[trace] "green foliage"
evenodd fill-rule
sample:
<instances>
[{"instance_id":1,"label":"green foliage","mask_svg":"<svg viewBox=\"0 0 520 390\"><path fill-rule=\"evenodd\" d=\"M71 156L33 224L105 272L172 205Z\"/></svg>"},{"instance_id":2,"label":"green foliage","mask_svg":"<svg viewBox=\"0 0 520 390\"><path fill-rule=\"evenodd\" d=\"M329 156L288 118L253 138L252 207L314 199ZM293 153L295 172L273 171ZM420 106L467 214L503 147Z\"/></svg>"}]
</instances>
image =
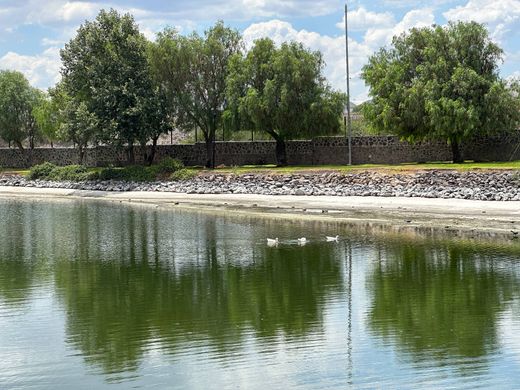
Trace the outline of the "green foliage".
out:
<instances>
[{"instance_id":1,"label":"green foliage","mask_svg":"<svg viewBox=\"0 0 520 390\"><path fill-rule=\"evenodd\" d=\"M172 157L167 157L163 159L156 165L158 174L171 174L180 170L184 168L184 165L180 160L171 158Z\"/></svg>"},{"instance_id":2,"label":"green foliage","mask_svg":"<svg viewBox=\"0 0 520 390\"><path fill-rule=\"evenodd\" d=\"M97 173L88 170L85 166L79 165L68 165L70 166L58 167L54 168L50 173L48 177L49 180L62 181L84 181L93 180L97 179Z\"/></svg>"},{"instance_id":3,"label":"green foliage","mask_svg":"<svg viewBox=\"0 0 520 390\"><path fill-rule=\"evenodd\" d=\"M191 179L197 176L197 172L193 170L183 168L179 170L178 170L171 174L170 179L170 180L175 181L186 181Z\"/></svg>"},{"instance_id":4,"label":"green foliage","mask_svg":"<svg viewBox=\"0 0 520 390\"><path fill-rule=\"evenodd\" d=\"M213 167L213 143L216 130L222 122L222 114L225 108L225 99L226 79L229 72L229 60L232 56L241 51L241 38L238 32L224 26L223 22L219 22L214 26L206 31L203 37L194 32L188 36L183 36L173 29L167 29L158 35L156 43L152 44L149 51L150 61L154 76L158 83L163 86L170 101L175 108L176 127L187 132L199 127L207 144L207 167Z\"/></svg>"},{"instance_id":5,"label":"green foliage","mask_svg":"<svg viewBox=\"0 0 520 390\"><path fill-rule=\"evenodd\" d=\"M52 98L52 95L48 94L43 94L33 109L32 113L43 138L44 138L52 143L58 138L58 132L60 125L60 112L56 100Z\"/></svg>"},{"instance_id":6,"label":"green foliage","mask_svg":"<svg viewBox=\"0 0 520 390\"><path fill-rule=\"evenodd\" d=\"M45 163L32 167L29 172L28 178L31 180L41 179L39 180L64 181L80 181L97 180L97 173L89 170L85 166L79 165L72 165L60 167L46 161Z\"/></svg>"},{"instance_id":7,"label":"green foliage","mask_svg":"<svg viewBox=\"0 0 520 390\"><path fill-rule=\"evenodd\" d=\"M44 162L44 163L37 165L36 165L31 168L27 177L31 180L42 179L44 179L48 177L52 171L57 166L49 162Z\"/></svg>"},{"instance_id":8,"label":"green foliage","mask_svg":"<svg viewBox=\"0 0 520 390\"><path fill-rule=\"evenodd\" d=\"M153 137L158 130L163 131L163 127L157 127L157 122L164 122L164 104L157 110L157 90L152 80L147 55L148 42L140 32L132 16L128 14L121 15L113 9L109 11L102 10L93 22L86 22L78 29L77 34L61 51L63 80L66 92L75 100L71 110L77 110L84 103L84 111L98 122L95 138L106 143L127 147L129 162L133 161L133 146L136 141L143 142ZM150 119L159 116L154 122Z\"/></svg>"},{"instance_id":9,"label":"green foliage","mask_svg":"<svg viewBox=\"0 0 520 390\"><path fill-rule=\"evenodd\" d=\"M137 182L142 182L153 181L156 179L156 175L154 171L151 167L146 167L138 165L134 165L121 168L106 168L100 171L98 176L99 180L103 181L110 180L120 181Z\"/></svg>"},{"instance_id":10,"label":"green foliage","mask_svg":"<svg viewBox=\"0 0 520 390\"><path fill-rule=\"evenodd\" d=\"M65 105L63 111L64 122L61 124L59 132L61 138L71 141L78 147L79 153L79 162L82 163L84 158L84 152L88 145L96 136L99 126L99 121L96 115L88 110L87 105L83 102L78 102L70 98L64 97L64 101Z\"/></svg>"},{"instance_id":11,"label":"green foliage","mask_svg":"<svg viewBox=\"0 0 520 390\"><path fill-rule=\"evenodd\" d=\"M231 70L227 82L227 94L229 105L225 118L235 128L253 128L259 131L264 131L277 141L277 158L280 165L286 165L285 140L305 136L312 136L338 133L341 128L341 115L346 102L346 95L331 90L325 82L322 72L324 64L320 53L307 50L299 42L285 43L278 49L272 40L265 38L256 41L253 47L245 57L238 55L234 56L230 66Z\"/></svg>"},{"instance_id":12,"label":"green foliage","mask_svg":"<svg viewBox=\"0 0 520 390\"><path fill-rule=\"evenodd\" d=\"M29 138L31 148L34 147L34 142L37 137L38 130L35 119L33 115L33 110L38 104L41 98L41 92L31 86L23 74L15 71L0 71L0 137L7 142L13 142L18 148L23 149L22 142Z\"/></svg>"},{"instance_id":13,"label":"green foliage","mask_svg":"<svg viewBox=\"0 0 520 390\"><path fill-rule=\"evenodd\" d=\"M491 41L485 26L475 23L456 22L440 27L413 29L408 33L394 38L391 49L383 48L369 59L369 63L364 67L362 77L370 88L372 102L364 107L364 114L374 128L380 131L394 133L410 141L429 139L445 140L451 143L455 162L462 161L458 143L476 135L502 131L509 131L517 127L520 121L520 101L513 91L498 75L498 64L504 52Z\"/></svg>"},{"instance_id":14,"label":"green foliage","mask_svg":"<svg viewBox=\"0 0 520 390\"><path fill-rule=\"evenodd\" d=\"M93 171L82 165L72 165L60 167L48 162L32 167L29 172L28 177L31 180L41 179L42 180L65 181L78 181L97 180L106 181L111 180L133 182L144 182L153 181L159 178L163 178L171 176L172 180L185 180L197 174L195 172L184 168L184 165L178 160L171 158L165 158L159 164L147 167L138 165L129 166L121 168L104 168L98 171Z\"/></svg>"}]
</instances>

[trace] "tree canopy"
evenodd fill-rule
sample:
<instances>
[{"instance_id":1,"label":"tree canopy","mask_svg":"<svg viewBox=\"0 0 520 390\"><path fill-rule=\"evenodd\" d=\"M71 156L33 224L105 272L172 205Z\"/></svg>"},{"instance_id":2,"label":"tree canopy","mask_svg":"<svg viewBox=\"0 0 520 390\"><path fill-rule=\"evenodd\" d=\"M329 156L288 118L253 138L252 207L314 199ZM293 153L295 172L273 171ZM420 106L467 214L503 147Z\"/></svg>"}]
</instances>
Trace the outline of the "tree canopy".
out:
<instances>
[{"instance_id":1,"label":"tree canopy","mask_svg":"<svg viewBox=\"0 0 520 390\"><path fill-rule=\"evenodd\" d=\"M50 88L48 94L42 93L42 94L37 105L33 109L33 115L42 137L51 143L52 147L54 142L59 138L59 129L62 119L60 114L61 106L61 102L57 100L54 96L56 88Z\"/></svg>"},{"instance_id":2,"label":"tree canopy","mask_svg":"<svg viewBox=\"0 0 520 390\"><path fill-rule=\"evenodd\" d=\"M214 145L216 130L222 122L222 117L226 104L226 82L228 71L229 60L232 56L241 51L241 37L238 31L226 27L221 21L206 31L202 37L195 32L188 36L183 36L173 29L167 29L158 35L156 43L151 45L150 58L154 76L159 83L164 86L166 93L175 109L175 123L177 127L188 131L200 127L206 141L207 159L206 167L214 167Z\"/></svg>"},{"instance_id":3,"label":"tree canopy","mask_svg":"<svg viewBox=\"0 0 520 390\"><path fill-rule=\"evenodd\" d=\"M37 136L38 128L33 114L33 110L38 104L42 97L42 93L35 88L31 87L28 81L22 73L15 71L0 71L0 137L7 142L15 144L18 148L23 149L23 142L29 138L30 148L34 147L34 141Z\"/></svg>"},{"instance_id":4,"label":"tree canopy","mask_svg":"<svg viewBox=\"0 0 520 390\"><path fill-rule=\"evenodd\" d=\"M129 161L134 162L133 147L134 143L143 139L151 139L149 122L151 114L148 110L154 107L153 102L156 98L147 57L147 40L140 32L132 16L128 14L121 15L113 9L109 11L102 10L93 22L87 21L79 28L76 37L69 42L61 52L63 82L68 95L72 97L78 108L82 102L89 115L94 115L99 124L97 137L100 141L127 147Z\"/></svg>"},{"instance_id":5,"label":"tree canopy","mask_svg":"<svg viewBox=\"0 0 520 390\"><path fill-rule=\"evenodd\" d=\"M244 56L237 55L232 60L227 90L229 108L227 115L232 121L268 133L276 142L276 152L278 165L287 165L285 141L292 137L319 135L337 132L341 124L340 119L346 100L346 95L331 90L322 74L324 64L321 54L304 48L302 44L294 42L281 44L278 48L271 39L265 38L256 41L250 51Z\"/></svg>"},{"instance_id":6,"label":"tree canopy","mask_svg":"<svg viewBox=\"0 0 520 390\"><path fill-rule=\"evenodd\" d=\"M394 38L391 48L383 48L369 59L369 63L363 68L362 77L370 88L371 104L366 105L364 112L373 127L381 131L391 132L411 141L430 139L446 140L452 147L454 163L463 161L459 143L474 136L515 129L520 120L520 106L518 97L498 75L498 65L504 53L490 38L485 26L474 22L456 22L443 27L439 26L415 29Z\"/></svg>"}]
</instances>

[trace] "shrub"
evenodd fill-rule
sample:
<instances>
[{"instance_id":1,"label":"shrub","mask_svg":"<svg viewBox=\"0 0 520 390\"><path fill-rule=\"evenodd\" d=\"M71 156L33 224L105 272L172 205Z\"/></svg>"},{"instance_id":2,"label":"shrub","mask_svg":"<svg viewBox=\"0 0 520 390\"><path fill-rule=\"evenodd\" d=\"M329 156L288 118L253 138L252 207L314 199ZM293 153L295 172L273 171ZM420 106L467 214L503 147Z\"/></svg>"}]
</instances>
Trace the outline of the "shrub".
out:
<instances>
[{"instance_id":1,"label":"shrub","mask_svg":"<svg viewBox=\"0 0 520 390\"><path fill-rule=\"evenodd\" d=\"M106 168L101 171L98 176L99 180L105 180L132 181L136 182L151 181L155 180L156 175L151 167L135 166L129 166L122 168Z\"/></svg>"},{"instance_id":2,"label":"shrub","mask_svg":"<svg viewBox=\"0 0 520 390\"><path fill-rule=\"evenodd\" d=\"M93 180L97 179L97 173L88 170L85 166L79 165L68 165L70 166L58 167L54 168L50 173L48 177L50 180L67 181L84 181Z\"/></svg>"},{"instance_id":3,"label":"shrub","mask_svg":"<svg viewBox=\"0 0 520 390\"><path fill-rule=\"evenodd\" d=\"M123 180L124 173L122 168L118 168L108 167L110 168L105 168L100 171L99 174L99 180L105 181L112 180Z\"/></svg>"},{"instance_id":4,"label":"shrub","mask_svg":"<svg viewBox=\"0 0 520 390\"><path fill-rule=\"evenodd\" d=\"M30 180L40 179L44 180L67 181L84 181L97 179L97 173L89 171L85 166L79 165L72 165L61 167L46 162L42 164L34 166L30 171L28 176Z\"/></svg>"},{"instance_id":5,"label":"shrub","mask_svg":"<svg viewBox=\"0 0 520 390\"><path fill-rule=\"evenodd\" d=\"M31 168L27 177L31 180L42 179L46 179L53 170L58 167L50 162L45 162L42 164L36 165Z\"/></svg>"},{"instance_id":6,"label":"shrub","mask_svg":"<svg viewBox=\"0 0 520 390\"><path fill-rule=\"evenodd\" d=\"M170 180L175 181L185 181L190 179L196 176L197 172L193 170L185 169L187 168L183 168L175 172L170 176Z\"/></svg>"},{"instance_id":7,"label":"shrub","mask_svg":"<svg viewBox=\"0 0 520 390\"><path fill-rule=\"evenodd\" d=\"M146 167L138 165L121 168L117 168L111 167L102 169L99 172L91 171L83 165L72 165L61 167L55 165L47 162L33 167L29 173L28 178L32 180L37 179L61 181L77 181L100 180L106 181L110 180L140 182L152 181L156 180L157 176L169 177L173 180L187 180L196 175L196 172L185 169L181 161L170 158L166 158L156 165L150 167Z\"/></svg>"},{"instance_id":8,"label":"shrub","mask_svg":"<svg viewBox=\"0 0 520 390\"><path fill-rule=\"evenodd\" d=\"M156 176L153 171L153 170L147 167L137 165L135 166L130 166L123 168L124 173L125 172L123 180L130 181L140 182L147 181L151 181L155 180Z\"/></svg>"},{"instance_id":9,"label":"shrub","mask_svg":"<svg viewBox=\"0 0 520 390\"><path fill-rule=\"evenodd\" d=\"M158 163L155 167L157 174L171 174L184 168L184 165L180 160L171 158L172 157L166 157Z\"/></svg>"}]
</instances>

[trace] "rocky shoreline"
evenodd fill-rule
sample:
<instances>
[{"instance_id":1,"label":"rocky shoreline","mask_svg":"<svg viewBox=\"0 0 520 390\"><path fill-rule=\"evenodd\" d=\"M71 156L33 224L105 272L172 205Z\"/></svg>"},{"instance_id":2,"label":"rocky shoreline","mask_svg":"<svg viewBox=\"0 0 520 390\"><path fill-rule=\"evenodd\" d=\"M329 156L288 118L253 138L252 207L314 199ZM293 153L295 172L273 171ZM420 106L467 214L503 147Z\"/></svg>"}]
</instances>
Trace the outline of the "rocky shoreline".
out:
<instances>
[{"instance_id":1,"label":"rocky shoreline","mask_svg":"<svg viewBox=\"0 0 520 390\"><path fill-rule=\"evenodd\" d=\"M240 175L203 173L187 181L161 181L141 183L110 181L70 182L57 182L36 180L30 181L21 176L11 175L0 176L0 186L12 186L42 188L59 188L98 191L151 191L193 194L241 194L274 195L327 196L369 196L392 197L411 197L500 201L520 201L520 174L512 171L478 171L465 172L433 170L413 173L386 173L370 171L343 174L337 172L290 174L281 175L275 174L244 174Z\"/></svg>"}]
</instances>

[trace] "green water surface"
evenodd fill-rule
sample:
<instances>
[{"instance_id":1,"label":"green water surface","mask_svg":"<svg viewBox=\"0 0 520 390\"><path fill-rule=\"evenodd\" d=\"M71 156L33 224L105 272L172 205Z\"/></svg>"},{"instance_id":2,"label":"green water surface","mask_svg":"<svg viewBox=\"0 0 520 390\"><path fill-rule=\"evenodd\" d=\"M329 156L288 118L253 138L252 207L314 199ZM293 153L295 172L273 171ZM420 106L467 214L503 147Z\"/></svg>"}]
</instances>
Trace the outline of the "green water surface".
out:
<instances>
[{"instance_id":1,"label":"green water surface","mask_svg":"<svg viewBox=\"0 0 520 390\"><path fill-rule=\"evenodd\" d=\"M0 389L196 388L306 389L365 388L369 389L520 388L520 244L509 237L438 234L427 229L398 231L393 227L369 226L351 227L337 223L282 221L252 217L214 216L208 214L94 202L38 202L2 200L0 204ZM271 248L266 245L266 237L278 237L281 245ZM341 235L338 243L325 241L325 235ZM296 238L307 237L308 245L299 246Z\"/></svg>"}]
</instances>

